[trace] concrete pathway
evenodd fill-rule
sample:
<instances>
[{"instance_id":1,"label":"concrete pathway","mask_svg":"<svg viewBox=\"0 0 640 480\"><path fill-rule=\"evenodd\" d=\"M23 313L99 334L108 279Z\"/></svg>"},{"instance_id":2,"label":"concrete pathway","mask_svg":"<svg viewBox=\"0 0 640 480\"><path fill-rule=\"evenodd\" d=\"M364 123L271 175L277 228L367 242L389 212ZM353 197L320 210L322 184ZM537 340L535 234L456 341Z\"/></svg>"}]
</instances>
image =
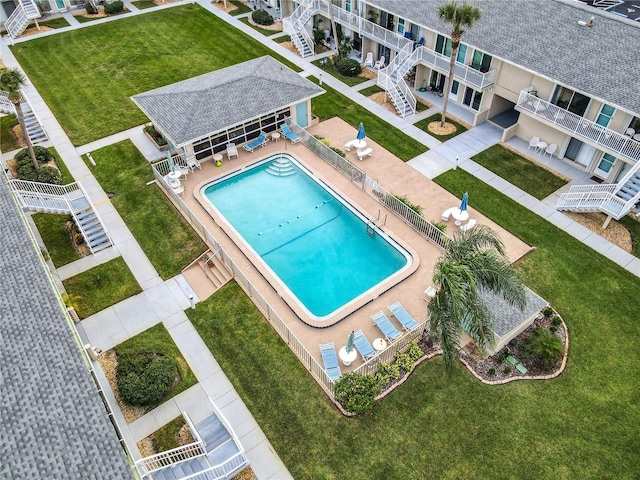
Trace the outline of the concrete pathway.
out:
<instances>
[{"instance_id":1,"label":"concrete pathway","mask_svg":"<svg viewBox=\"0 0 640 480\"><path fill-rule=\"evenodd\" d=\"M124 139L130 139L149 161L163 157L143 134L141 126L101 139L76 149L34 87L29 84L25 91L51 140L50 145L55 147L74 176L87 191L101 216L114 243L114 247L89 259L83 259L57 270L61 278L67 278L121 254L144 291L85 320L77 327L82 338L96 347L106 350L160 322L164 324L197 377L198 384L128 425L117 408L113 394L99 365L94 365L98 377L134 457L140 457L135 443L185 410L197 422L212 410L208 399L213 399L233 426L249 456L254 471L260 479L283 479L292 477L184 313L191 304L187 284L181 276L162 281L80 156ZM357 92L370 84L349 87L325 72L322 77L324 83L362 105L371 113L389 122L431 149L408 163L430 179L454 167L462 168L564 230L633 273L640 276L640 261L555 210L556 193L540 202L469 159L473 156L500 141L503 131L486 122L444 143L415 127L413 123L440 111L442 99L429 93L417 93L435 106L431 109L403 119ZM324 72L308 61L271 40L279 35L264 37L234 17L225 13L207 0L198 0L201 6L244 32L303 69L303 74L318 76ZM72 11L64 14L71 26L38 34L44 36L115 20L123 17L113 17L82 24L75 19ZM577 181L582 181L579 171L559 160L548 159L555 164L551 168ZM20 68L7 46L7 39L2 37L3 61L7 67ZM139 10L129 2L125 2L130 16L172 7L183 2L165 5L147 10ZM455 105L449 105L451 115L470 123L470 113ZM523 142L513 138L507 143L524 152ZM29 41L33 36L15 42Z\"/></svg>"}]
</instances>

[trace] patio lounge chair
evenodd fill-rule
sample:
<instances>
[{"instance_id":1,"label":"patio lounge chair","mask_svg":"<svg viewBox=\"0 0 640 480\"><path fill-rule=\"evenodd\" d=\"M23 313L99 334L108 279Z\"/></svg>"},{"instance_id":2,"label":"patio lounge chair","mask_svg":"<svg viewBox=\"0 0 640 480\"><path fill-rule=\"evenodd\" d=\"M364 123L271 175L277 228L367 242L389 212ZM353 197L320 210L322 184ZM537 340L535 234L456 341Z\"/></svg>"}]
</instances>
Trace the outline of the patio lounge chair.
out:
<instances>
[{"instance_id":1,"label":"patio lounge chair","mask_svg":"<svg viewBox=\"0 0 640 480\"><path fill-rule=\"evenodd\" d=\"M268 140L267 134L261 131L259 136L255 139L243 145L243 148L248 151L251 152L256 148L264 146Z\"/></svg>"},{"instance_id":2,"label":"patio lounge chair","mask_svg":"<svg viewBox=\"0 0 640 480\"><path fill-rule=\"evenodd\" d=\"M291 131L287 124L283 123L280 128L284 136L291 141L292 145L300 141L302 139L298 135Z\"/></svg>"},{"instance_id":3,"label":"patio lounge chair","mask_svg":"<svg viewBox=\"0 0 640 480\"><path fill-rule=\"evenodd\" d=\"M373 357L376 353L371 344L364 334L363 334L362 330L357 330L354 335L354 344L356 348L362 357L365 361L369 358Z\"/></svg>"},{"instance_id":4,"label":"patio lounge chair","mask_svg":"<svg viewBox=\"0 0 640 480\"><path fill-rule=\"evenodd\" d=\"M396 329L387 316L381 311L371 316L373 321L387 339L390 342L402 336L402 332Z\"/></svg>"},{"instance_id":5,"label":"patio lounge chair","mask_svg":"<svg viewBox=\"0 0 640 480\"><path fill-rule=\"evenodd\" d=\"M232 155L239 159L238 151L236 146L235 143L228 143L227 146L226 151L228 159L231 159Z\"/></svg>"},{"instance_id":6,"label":"patio lounge chair","mask_svg":"<svg viewBox=\"0 0 640 480\"><path fill-rule=\"evenodd\" d=\"M400 303L401 302L397 302L392 305L388 307L392 314L402 325L406 330L410 330L420 325L414 319Z\"/></svg>"},{"instance_id":7,"label":"patio lounge chair","mask_svg":"<svg viewBox=\"0 0 640 480\"><path fill-rule=\"evenodd\" d=\"M333 342L329 343L320 345L321 354L324 366L325 371L328 377L333 381L338 380L341 376L341 372L338 361L337 355L335 349L334 343Z\"/></svg>"}]
</instances>

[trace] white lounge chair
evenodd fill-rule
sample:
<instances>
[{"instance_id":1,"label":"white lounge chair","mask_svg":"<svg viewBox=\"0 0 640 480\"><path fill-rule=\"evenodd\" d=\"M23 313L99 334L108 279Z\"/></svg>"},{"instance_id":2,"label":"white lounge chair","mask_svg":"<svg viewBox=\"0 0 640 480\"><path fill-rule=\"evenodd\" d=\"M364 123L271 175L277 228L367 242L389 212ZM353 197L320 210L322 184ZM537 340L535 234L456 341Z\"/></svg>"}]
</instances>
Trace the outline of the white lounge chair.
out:
<instances>
[{"instance_id":1,"label":"white lounge chair","mask_svg":"<svg viewBox=\"0 0 640 480\"><path fill-rule=\"evenodd\" d=\"M452 214L457 208L458 207L452 207L450 208L449 208L443 212L441 217L443 221L448 221Z\"/></svg>"},{"instance_id":2,"label":"white lounge chair","mask_svg":"<svg viewBox=\"0 0 640 480\"><path fill-rule=\"evenodd\" d=\"M368 52L365 59L364 64L365 67L373 67L373 54L372 52Z\"/></svg>"},{"instance_id":3,"label":"white lounge chair","mask_svg":"<svg viewBox=\"0 0 640 480\"><path fill-rule=\"evenodd\" d=\"M364 157L367 156L371 157L372 155L372 148L368 148L364 150L357 150L357 153L356 151L359 160L363 160Z\"/></svg>"},{"instance_id":4,"label":"white lounge chair","mask_svg":"<svg viewBox=\"0 0 640 480\"><path fill-rule=\"evenodd\" d=\"M461 227L459 227L462 233L465 233L474 228L477 222L475 219L471 219L465 224L459 226Z\"/></svg>"},{"instance_id":5,"label":"white lounge chair","mask_svg":"<svg viewBox=\"0 0 640 480\"><path fill-rule=\"evenodd\" d=\"M386 60L384 56L383 56L374 64L374 68L376 69L380 69L385 67L385 60Z\"/></svg>"},{"instance_id":6,"label":"white lounge chair","mask_svg":"<svg viewBox=\"0 0 640 480\"><path fill-rule=\"evenodd\" d=\"M237 148L235 144L236 143L228 143L227 146L226 153L229 160L233 156L234 156L239 159L239 156Z\"/></svg>"}]
</instances>

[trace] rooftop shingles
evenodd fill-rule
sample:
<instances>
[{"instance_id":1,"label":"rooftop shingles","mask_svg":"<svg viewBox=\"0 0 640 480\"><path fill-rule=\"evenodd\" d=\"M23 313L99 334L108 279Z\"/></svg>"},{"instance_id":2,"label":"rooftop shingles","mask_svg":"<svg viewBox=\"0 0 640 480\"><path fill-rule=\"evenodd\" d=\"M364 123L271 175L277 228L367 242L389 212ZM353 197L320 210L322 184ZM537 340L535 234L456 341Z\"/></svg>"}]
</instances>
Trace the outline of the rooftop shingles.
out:
<instances>
[{"instance_id":1,"label":"rooftop shingles","mask_svg":"<svg viewBox=\"0 0 640 480\"><path fill-rule=\"evenodd\" d=\"M265 56L136 95L132 99L153 122L160 129L167 135L172 143L177 146L183 145L230 127L323 93L324 90L302 77L270 56Z\"/></svg>"},{"instance_id":2,"label":"rooftop shingles","mask_svg":"<svg viewBox=\"0 0 640 480\"><path fill-rule=\"evenodd\" d=\"M134 478L103 405L67 323L47 275L5 182L0 179L0 229L4 247L0 251L0 275L3 279L3 290L0 299L0 459L0 479L121 479Z\"/></svg>"},{"instance_id":3,"label":"rooftop shingles","mask_svg":"<svg viewBox=\"0 0 640 480\"><path fill-rule=\"evenodd\" d=\"M640 96L638 92L638 80L640 73L640 24L629 21L615 15L589 8L579 4L553 0L506 1L502 0L470 0L483 11L482 19L473 27L464 33L462 41L494 56L610 103L634 113L640 116ZM425 2L421 0L369 0L370 4L446 35L450 35L451 27L440 21L437 14L437 6L445 2ZM592 28L577 25L579 20L588 21L593 14L596 22Z\"/></svg>"},{"instance_id":4,"label":"rooftop shingles","mask_svg":"<svg viewBox=\"0 0 640 480\"><path fill-rule=\"evenodd\" d=\"M548 302L528 288L525 288L526 299L527 303L523 311L516 306L512 306L500 295L494 294L487 290L482 290L480 293L482 300L492 313L494 317L494 322L493 331L499 337L503 337L534 316L544 307L548 305Z\"/></svg>"}]
</instances>

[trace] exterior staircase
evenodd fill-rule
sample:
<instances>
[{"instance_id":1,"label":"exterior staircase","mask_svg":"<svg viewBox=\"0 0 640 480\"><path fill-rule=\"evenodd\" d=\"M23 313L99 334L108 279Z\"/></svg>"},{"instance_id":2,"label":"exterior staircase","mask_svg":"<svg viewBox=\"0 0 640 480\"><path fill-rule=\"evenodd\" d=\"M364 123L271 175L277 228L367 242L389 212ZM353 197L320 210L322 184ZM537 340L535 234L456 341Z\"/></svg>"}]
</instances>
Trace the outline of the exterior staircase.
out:
<instances>
[{"instance_id":1,"label":"exterior staircase","mask_svg":"<svg viewBox=\"0 0 640 480\"><path fill-rule=\"evenodd\" d=\"M621 180L618 184L584 185L571 186L569 192L561 194L556 206L558 210L581 212L594 212L599 211L608 215L608 219L612 218L617 220L621 218L635 207L640 204L640 162L637 162L634 166Z\"/></svg>"},{"instance_id":2,"label":"exterior staircase","mask_svg":"<svg viewBox=\"0 0 640 480\"><path fill-rule=\"evenodd\" d=\"M210 249L198 259L198 263L205 275L212 284L216 290L220 288L234 277L232 274L218 257Z\"/></svg>"},{"instance_id":3,"label":"exterior staircase","mask_svg":"<svg viewBox=\"0 0 640 480\"><path fill-rule=\"evenodd\" d=\"M237 437L226 420L214 405L215 412L198 423L194 425L186 413L182 413L194 438L194 443L138 460L135 465L142 478L152 480L178 480L187 478L201 480L223 480L230 479L246 467L249 462Z\"/></svg>"},{"instance_id":4,"label":"exterior staircase","mask_svg":"<svg viewBox=\"0 0 640 480\"><path fill-rule=\"evenodd\" d=\"M290 35L292 42L303 59L314 54L314 43L306 28L307 24L317 10L317 0L303 0L293 12L291 16L283 19L283 30Z\"/></svg>"},{"instance_id":5,"label":"exterior staircase","mask_svg":"<svg viewBox=\"0 0 640 480\"><path fill-rule=\"evenodd\" d=\"M18 0L18 4L13 12L5 22L4 26L11 39L15 39L22 34L29 24L31 20L42 17L39 9L34 0Z\"/></svg>"},{"instance_id":6,"label":"exterior staircase","mask_svg":"<svg viewBox=\"0 0 640 480\"><path fill-rule=\"evenodd\" d=\"M85 240L90 251L94 254L113 245L104 225L84 189L76 182L64 186L13 179L8 181L23 211L60 214L71 214L78 229Z\"/></svg>"},{"instance_id":7,"label":"exterior staircase","mask_svg":"<svg viewBox=\"0 0 640 480\"><path fill-rule=\"evenodd\" d=\"M32 144L37 144L49 140L40 122L25 96L21 91L22 100L21 105L27 133ZM7 93L8 92L0 91L0 111L17 116L16 110Z\"/></svg>"}]
</instances>

